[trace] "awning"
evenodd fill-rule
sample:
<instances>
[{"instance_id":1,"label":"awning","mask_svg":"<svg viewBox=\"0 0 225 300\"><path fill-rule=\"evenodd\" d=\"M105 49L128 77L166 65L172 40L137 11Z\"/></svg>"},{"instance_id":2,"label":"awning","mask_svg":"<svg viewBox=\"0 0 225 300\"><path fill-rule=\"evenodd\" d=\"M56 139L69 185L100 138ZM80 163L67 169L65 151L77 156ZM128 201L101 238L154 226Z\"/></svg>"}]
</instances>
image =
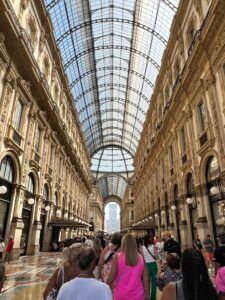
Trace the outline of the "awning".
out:
<instances>
[{"instance_id":1,"label":"awning","mask_svg":"<svg viewBox=\"0 0 225 300\"><path fill-rule=\"evenodd\" d=\"M76 221L68 219L66 219L58 217L52 217L50 223L49 221L48 226L56 227L67 228L85 228L89 226L85 223L85 224L80 221Z\"/></svg>"},{"instance_id":2,"label":"awning","mask_svg":"<svg viewBox=\"0 0 225 300\"><path fill-rule=\"evenodd\" d=\"M156 225L154 221L149 221L147 222L138 224L134 225L134 223L131 227L131 230L139 230L152 229L156 228Z\"/></svg>"}]
</instances>

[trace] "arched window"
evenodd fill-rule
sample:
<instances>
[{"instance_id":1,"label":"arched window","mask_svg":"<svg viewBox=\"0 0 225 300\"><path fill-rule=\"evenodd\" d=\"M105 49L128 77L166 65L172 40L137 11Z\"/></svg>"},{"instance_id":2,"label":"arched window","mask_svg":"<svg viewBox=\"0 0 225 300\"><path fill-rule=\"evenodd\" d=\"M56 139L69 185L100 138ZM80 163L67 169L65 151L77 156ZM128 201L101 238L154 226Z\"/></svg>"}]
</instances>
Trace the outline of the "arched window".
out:
<instances>
[{"instance_id":1,"label":"arched window","mask_svg":"<svg viewBox=\"0 0 225 300\"><path fill-rule=\"evenodd\" d=\"M206 176L207 182L213 181L215 179L219 177L220 173L220 169L217 158L213 156L209 158L207 165L206 172Z\"/></svg>"},{"instance_id":2,"label":"arched window","mask_svg":"<svg viewBox=\"0 0 225 300\"><path fill-rule=\"evenodd\" d=\"M14 171L13 162L11 158L7 154L2 160L0 166L0 177L6 180L7 181L12 183L14 179Z\"/></svg>"},{"instance_id":3,"label":"arched window","mask_svg":"<svg viewBox=\"0 0 225 300\"><path fill-rule=\"evenodd\" d=\"M189 173L187 177L187 196L190 197L192 196L194 188L194 184L193 177L191 173Z\"/></svg>"},{"instance_id":4,"label":"arched window","mask_svg":"<svg viewBox=\"0 0 225 300\"><path fill-rule=\"evenodd\" d=\"M175 184L174 189L174 201L177 202L178 202L178 188L177 184Z\"/></svg>"},{"instance_id":5,"label":"arched window","mask_svg":"<svg viewBox=\"0 0 225 300\"><path fill-rule=\"evenodd\" d=\"M35 186L33 174L30 173L28 176L27 189L30 193L34 194Z\"/></svg>"},{"instance_id":6,"label":"arched window","mask_svg":"<svg viewBox=\"0 0 225 300\"><path fill-rule=\"evenodd\" d=\"M47 184L45 184L43 190L43 197L45 201L48 201L49 199L49 193L48 189Z\"/></svg>"},{"instance_id":7,"label":"arched window","mask_svg":"<svg viewBox=\"0 0 225 300\"><path fill-rule=\"evenodd\" d=\"M55 194L54 205L58 206L59 205L58 200L58 193L56 191Z\"/></svg>"}]
</instances>

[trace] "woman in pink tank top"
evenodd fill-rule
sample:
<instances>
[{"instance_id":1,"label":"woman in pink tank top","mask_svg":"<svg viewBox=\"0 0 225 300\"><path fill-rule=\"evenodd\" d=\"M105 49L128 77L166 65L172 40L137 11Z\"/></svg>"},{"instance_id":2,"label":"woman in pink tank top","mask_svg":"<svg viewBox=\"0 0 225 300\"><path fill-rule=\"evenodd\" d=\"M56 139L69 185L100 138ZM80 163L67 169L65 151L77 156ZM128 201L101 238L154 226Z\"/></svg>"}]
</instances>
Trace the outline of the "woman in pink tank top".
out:
<instances>
[{"instance_id":1,"label":"woman in pink tank top","mask_svg":"<svg viewBox=\"0 0 225 300\"><path fill-rule=\"evenodd\" d=\"M137 244L134 236L128 233L123 237L122 241L121 252L113 258L112 267L106 282L111 285L114 281L114 300L142 300L150 298L149 293L149 284L147 270L144 263L142 256L138 254Z\"/></svg>"}]
</instances>

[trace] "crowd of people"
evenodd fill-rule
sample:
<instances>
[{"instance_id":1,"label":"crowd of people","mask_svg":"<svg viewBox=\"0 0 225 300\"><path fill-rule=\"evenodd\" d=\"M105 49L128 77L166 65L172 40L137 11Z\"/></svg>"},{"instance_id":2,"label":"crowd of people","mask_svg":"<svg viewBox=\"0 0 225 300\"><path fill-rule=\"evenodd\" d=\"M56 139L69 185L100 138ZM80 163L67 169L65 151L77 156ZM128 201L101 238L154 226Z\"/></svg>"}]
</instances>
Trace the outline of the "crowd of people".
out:
<instances>
[{"instance_id":1,"label":"crowd of people","mask_svg":"<svg viewBox=\"0 0 225 300\"><path fill-rule=\"evenodd\" d=\"M57 250L62 251L62 264L52 275L46 286L43 296L44 300L111 300L157 300L157 289L161 290L161 300L225 300L225 239L220 240L222 246L216 249L209 235L202 242L196 234L192 248L186 249L182 252L179 243L172 238L170 232L164 232L162 240L147 233L143 238L137 238L129 232L123 236L119 233L114 233L108 240L101 236L94 237L86 236L64 241ZM0 292L5 280L5 268L4 263L0 264ZM7 246L12 247L14 238L10 237ZM215 285L210 276L215 268Z\"/></svg>"},{"instance_id":2,"label":"crowd of people","mask_svg":"<svg viewBox=\"0 0 225 300\"><path fill-rule=\"evenodd\" d=\"M76 238L69 247L65 247L63 251L63 266L57 269L49 281L44 292L44 300L51 300L55 299L60 300L74 299L81 300L113 300L157 300L157 289L161 290L161 300L198 300L213 299L225 300L225 245L216 249L209 235L208 234L202 243L197 235L193 242L193 248L185 249L182 253L179 243L172 238L170 232L164 232L162 239L148 234L141 238L137 238L129 232L122 237L120 233L114 233L109 240L105 240L102 236L94 238L90 237L86 237ZM212 271L216 265L216 278L214 286L209 274L213 275ZM222 239L221 244L225 244Z\"/></svg>"}]
</instances>

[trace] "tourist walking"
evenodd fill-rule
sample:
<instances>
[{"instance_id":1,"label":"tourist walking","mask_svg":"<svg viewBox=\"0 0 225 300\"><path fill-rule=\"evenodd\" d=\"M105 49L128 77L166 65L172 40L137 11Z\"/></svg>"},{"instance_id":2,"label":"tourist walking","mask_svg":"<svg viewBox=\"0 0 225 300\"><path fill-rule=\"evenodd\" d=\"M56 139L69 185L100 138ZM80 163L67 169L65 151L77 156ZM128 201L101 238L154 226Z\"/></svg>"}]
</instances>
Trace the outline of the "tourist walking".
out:
<instances>
[{"instance_id":1,"label":"tourist walking","mask_svg":"<svg viewBox=\"0 0 225 300\"><path fill-rule=\"evenodd\" d=\"M11 236L9 236L8 242L6 248L5 247L4 263L8 262L9 265L11 259L13 248L14 242L12 234Z\"/></svg>"},{"instance_id":2,"label":"tourist walking","mask_svg":"<svg viewBox=\"0 0 225 300\"><path fill-rule=\"evenodd\" d=\"M83 249L83 247L81 243L77 243L72 246L73 247L68 247L64 248L63 253L63 265L62 267L57 269L49 280L47 285L43 294L43 299L46 300L51 300L56 299L58 292L63 284L78 276L80 272L80 269L78 265L78 256L79 252Z\"/></svg>"},{"instance_id":3,"label":"tourist walking","mask_svg":"<svg viewBox=\"0 0 225 300\"><path fill-rule=\"evenodd\" d=\"M193 248L198 251L201 252L202 252L203 246L201 241L198 235L199 234L196 234L194 239L193 242Z\"/></svg>"},{"instance_id":4,"label":"tourist walking","mask_svg":"<svg viewBox=\"0 0 225 300\"><path fill-rule=\"evenodd\" d=\"M93 272L95 278L98 279L99 279L99 275L98 266L99 260L102 250L101 241L97 238L96 237L93 241L93 246L92 246L95 251L96 255L96 266Z\"/></svg>"},{"instance_id":5,"label":"tourist walking","mask_svg":"<svg viewBox=\"0 0 225 300\"><path fill-rule=\"evenodd\" d=\"M114 255L120 251L121 241L121 234L119 233L114 233L111 238L111 240L108 246L105 247L101 253L99 260L99 265L98 263L99 269L99 279L100 277L103 282L106 282L107 277L108 279L109 271L110 273L113 257Z\"/></svg>"},{"instance_id":6,"label":"tourist walking","mask_svg":"<svg viewBox=\"0 0 225 300\"><path fill-rule=\"evenodd\" d=\"M0 294L2 290L5 282L6 277L5 276L5 267L3 263L0 263Z\"/></svg>"},{"instance_id":7,"label":"tourist walking","mask_svg":"<svg viewBox=\"0 0 225 300\"><path fill-rule=\"evenodd\" d=\"M60 290L56 300L70 300L74 299L79 300L112 300L112 295L110 289L108 285L93 278L93 271L95 267L96 263L96 254L93 248L87 247L81 251L78 259L79 267L81 271L79 276L64 284Z\"/></svg>"},{"instance_id":8,"label":"tourist walking","mask_svg":"<svg viewBox=\"0 0 225 300\"><path fill-rule=\"evenodd\" d=\"M129 233L123 237L122 241L121 252L114 256L111 270L107 279L107 283L111 286L114 282L114 300L142 300L144 299L149 300L149 284L147 268L145 267L143 257L139 254L135 237Z\"/></svg>"},{"instance_id":9,"label":"tourist walking","mask_svg":"<svg viewBox=\"0 0 225 300\"><path fill-rule=\"evenodd\" d=\"M0 238L0 262L3 258L3 254L5 249L5 244L2 238Z\"/></svg>"},{"instance_id":10,"label":"tourist walking","mask_svg":"<svg viewBox=\"0 0 225 300\"><path fill-rule=\"evenodd\" d=\"M219 300L225 300L225 267L223 267L219 269L216 276L215 283L216 289L217 291L219 296Z\"/></svg>"},{"instance_id":11,"label":"tourist walking","mask_svg":"<svg viewBox=\"0 0 225 300\"><path fill-rule=\"evenodd\" d=\"M157 285L156 278L156 277L158 270L156 261L157 257L157 252L156 247L153 242L154 238L149 234L148 234L144 236L144 245L142 246L143 256L148 269L148 273L151 285L151 295L150 299L152 300L156 300Z\"/></svg>"},{"instance_id":12,"label":"tourist walking","mask_svg":"<svg viewBox=\"0 0 225 300\"><path fill-rule=\"evenodd\" d=\"M186 249L183 253L182 258L181 267L183 275L183 279L179 281L167 284L162 293L161 300L217 300L218 296L216 291L208 274L208 271L205 262L205 260L201 252L195 249Z\"/></svg>"},{"instance_id":13,"label":"tourist walking","mask_svg":"<svg viewBox=\"0 0 225 300\"><path fill-rule=\"evenodd\" d=\"M166 231L163 236L164 240L165 240L164 245L164 250L167 254L172 253L177 253L181 258L181 249L180 245L177 241L172 238L171 233L168 231Z\"/></svg>"},{"instance_id":14,"label":"tourist walking","mask_svg":"<svg viewBox=\"0 0 225 300\"><path fill-rule=\"evenodd\" d=\"M163 290L166 285L170 282L175 282L180 280L181 278L182 280L182 274L180 266L181 260L177 253L171 253L167 255L166 259L166 263L164 267L160 270L157 276L157 285L161 292Z\"/></svg>"},{"instance_id":15,"label":"tourist walking","mask_svg":"<svg viewBox=\"0 0 225 300\"><path fill-rule=\"evenodd\" d=\"M208 234L203 242L203 245L206 252L205 254L206 258L206 259L207 264L210 272L213 267L213 263L214 257L213 258L214 248L214 244L210 237L210 235Z\"/></svg>"}]
</instances>

